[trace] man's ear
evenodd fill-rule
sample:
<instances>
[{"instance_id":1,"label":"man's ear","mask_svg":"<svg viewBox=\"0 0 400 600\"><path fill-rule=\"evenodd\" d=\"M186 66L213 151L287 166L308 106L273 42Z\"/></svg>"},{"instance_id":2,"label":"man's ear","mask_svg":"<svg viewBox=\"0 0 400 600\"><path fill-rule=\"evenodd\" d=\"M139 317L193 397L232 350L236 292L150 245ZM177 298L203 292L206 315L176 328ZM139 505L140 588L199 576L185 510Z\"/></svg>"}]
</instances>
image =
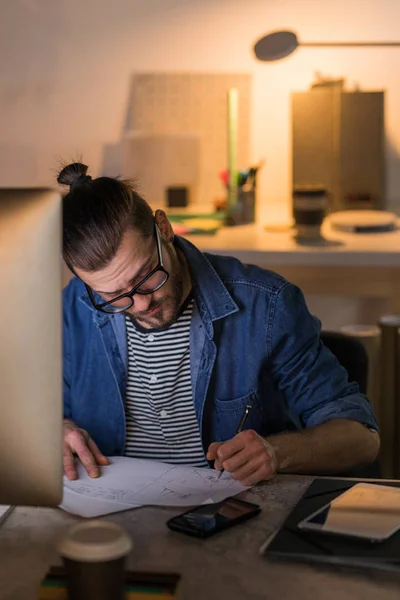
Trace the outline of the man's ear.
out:
<instances>
[{"instance_id":1,"label":"man's ear","mask_svg":"<svg viewBox=\"0 0 400 600\"><path fill-rule=\"evenodd\" d=\"M165 212L159 209L155 211L155 221L160 233L164 239L166 241L170 243L174 240L174 232Z\"/></svg>"}]
</instances>

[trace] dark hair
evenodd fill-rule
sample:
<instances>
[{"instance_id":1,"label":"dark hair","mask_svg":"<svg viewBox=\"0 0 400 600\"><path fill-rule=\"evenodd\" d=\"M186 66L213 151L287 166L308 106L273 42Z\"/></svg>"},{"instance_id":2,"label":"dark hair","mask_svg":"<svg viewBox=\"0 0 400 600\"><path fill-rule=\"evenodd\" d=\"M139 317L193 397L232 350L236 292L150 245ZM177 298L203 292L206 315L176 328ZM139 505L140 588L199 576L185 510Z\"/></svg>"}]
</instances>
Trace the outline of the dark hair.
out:
<instances>
[{"instance_id":1,"label":"dark hair","mask_svg":"<svg viewBox=\"0 0 400 600\"><path fill-rule=\"evenodd\" d=\"M57 178L58 184L70 186L70 190L63 200L63 258L70 268L77 267L86 271L94 271L105 267L114 257L122 241L123 235L128 228L140 231L141 235L148 236L153 234L154 223L152 211L149 205L136 191L131 181L108 177L100 177L94 180L86 174L89 167L81 163L72 163L62 169Z\"/></svg>"}]
</instances>

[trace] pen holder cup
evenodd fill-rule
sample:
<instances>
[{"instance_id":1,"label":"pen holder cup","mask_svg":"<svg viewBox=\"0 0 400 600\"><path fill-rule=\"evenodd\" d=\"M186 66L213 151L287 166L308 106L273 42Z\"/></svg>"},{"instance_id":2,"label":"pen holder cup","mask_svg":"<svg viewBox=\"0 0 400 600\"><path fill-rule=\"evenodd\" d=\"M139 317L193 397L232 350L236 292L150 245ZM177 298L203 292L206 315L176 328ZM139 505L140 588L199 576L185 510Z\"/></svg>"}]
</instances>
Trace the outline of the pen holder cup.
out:
<instances>
[{"instance_id":1,"label":"pen holder cup","mask_svg":"<svg viewBox=\"0 0 400 600\"><path fill-rule=\"evenodd\" d=\"M253 223L255 220L255 189L245 190L238 188L237 201L234 206L227 206L226 212L225 223L226 226L233 226Z\"/></svg>"}]
</instances>

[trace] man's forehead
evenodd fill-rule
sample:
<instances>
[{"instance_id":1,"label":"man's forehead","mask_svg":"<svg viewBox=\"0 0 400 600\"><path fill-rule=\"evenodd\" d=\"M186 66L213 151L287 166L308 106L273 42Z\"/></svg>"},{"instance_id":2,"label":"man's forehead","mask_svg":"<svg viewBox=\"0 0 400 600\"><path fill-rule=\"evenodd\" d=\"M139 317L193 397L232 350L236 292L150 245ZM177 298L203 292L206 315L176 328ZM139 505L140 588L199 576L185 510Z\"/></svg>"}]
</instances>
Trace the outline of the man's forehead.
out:
<instances>
[{"instance_id":1,"label":"man's forehead","mask_svg":"<svg viewBox=\"0 0 400 600\"><path fill-rule=\"evenodd\" d=\"M137 256L142 257L151 250L153 246L152 242L154 238L150 236L143 235L139 230L128 228L124 233L121 240L121 243L116 255L116 258L118 258L118 254L123 253L127 253L134 257Z\"/></svg>"},{"instance_id":2,"label":"man's forehead","mask_svg":"<svg viewBox=\"0 0 400 600\"><path fill-rule=\"evenodd\" d=\"M151 237L145 236L132 230L128 230L124 235L122 239L121 244L114 258L103 269L89 273L77 273L90 287L97 291L111 293L115 291L124 290L131 282L134 277L152 260L154 247Z\"/></svg>"}]
</instances>

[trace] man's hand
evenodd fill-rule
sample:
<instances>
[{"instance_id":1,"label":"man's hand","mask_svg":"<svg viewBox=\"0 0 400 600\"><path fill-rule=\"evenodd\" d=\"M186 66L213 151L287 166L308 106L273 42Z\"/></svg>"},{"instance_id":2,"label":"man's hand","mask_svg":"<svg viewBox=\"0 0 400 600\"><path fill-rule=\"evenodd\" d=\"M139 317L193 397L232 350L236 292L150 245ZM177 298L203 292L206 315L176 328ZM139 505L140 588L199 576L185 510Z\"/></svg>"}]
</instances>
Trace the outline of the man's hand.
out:
<instances>
[{"instance_id":1,"label":"man's hand","mask_svg":"<svg viewBox=\"0 0 400 600\"><path fill-rule=\"evenodd\" d=\"M213 442L209 447L207 454L207 460L215 460L214 467L217 469L224 469L230 473L234 479L238 480L245 486L255 485L261 481L270 479L277 473L277 461L274 449L271 444L259 435L253 430L247 430L238 434L232 439L226 442Z\"/></svg>"},{"instance_id":2,"label":"man's hand","mask_svg":"<svg viewBox=\"0 0 400 600\"><path fill-rule=\"evenodd\" d=\"M69 481L77 479L77 473L74 454L76 454L83 464L87 471L90 477L95 478L99 477L100 473L98 465L105 465L110 464L108 460L100 451L95 443L90 437L87 431L78 427L71 419L64 419L63 426L63 460L64 472Z\"/></svg>"}]
</instances>

